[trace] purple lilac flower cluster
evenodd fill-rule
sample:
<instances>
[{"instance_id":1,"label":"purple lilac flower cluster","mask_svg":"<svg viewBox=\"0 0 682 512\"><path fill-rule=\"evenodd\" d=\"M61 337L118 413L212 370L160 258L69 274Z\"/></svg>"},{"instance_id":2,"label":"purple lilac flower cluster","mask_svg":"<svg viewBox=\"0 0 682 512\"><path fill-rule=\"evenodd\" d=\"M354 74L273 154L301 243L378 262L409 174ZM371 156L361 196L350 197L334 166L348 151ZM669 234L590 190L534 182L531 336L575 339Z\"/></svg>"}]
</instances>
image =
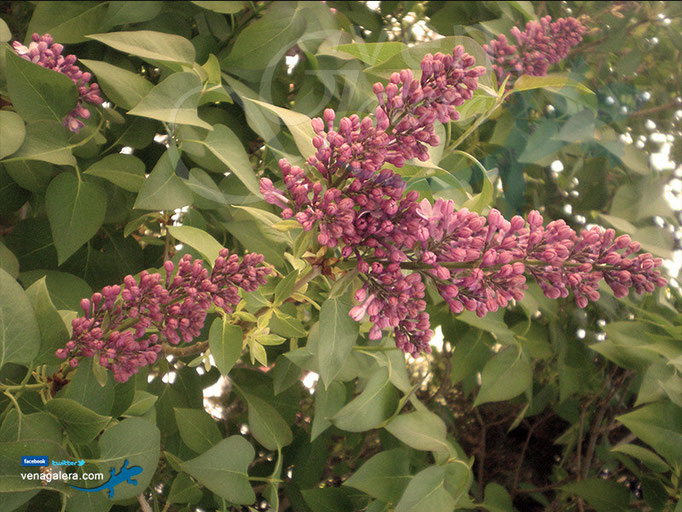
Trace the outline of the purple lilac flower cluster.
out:
<instances>
[{"instance_id":1,"label":"purple lilac flower cluster","mask_svg":"<svg viewBox=\"0 0 682 512\"><path fill-rule=\"evenodd\" d=\"M98 83L89 83L92 77L90 73L81 71L75 63L77 59L75 55L62 56L64 46L54 42L50 34L41 35L33 33L31 42L28 47L15 40L12 45L16 54L24 59L67 76L71 79L78 89L79 97L76 107L64 118L63 123L71 132L78 133L84 125L83 120L89 119L90 113L83 105L84 101L98 106L104 101L100 94Z\"/></svg>"},{"instance_id":2,"label":"purple lilac flower cluster","mask_svg":"<svg viewBox=\"0 0 682 512\"><path fill-rule=\"evenodd\" d=\"M80 301L85 316L72 320L73 333L71 340L55 354L61 359L69 359L70 366L78 367L79 357L98 357L99 364L113 372L116 381L125 382L142 367L154 363L162 348L161 339L175 345L183 341L188 344L201 333L209 307L213 304L230 313L240 300L238 288L253 292L266 281L271 269L261 265L264 256L255 253L247 254L240 263L238 256L222 248L210 274L201 261L186 255L181 258L174 276L175 265L170 261L164 262L165 281L159 273L142 272L137 280L131 275L125 276L123 285L107 286L90 298ZM157 332L148 335L150 329Z\"/></svg>"},{"instance_id":3,"label":"purple lilac flower cluster","mask_svg":"<svg viewBox=\"0 0 682 512\"><path fill-rule=\"evenodd\" d=\"M548 298L566 297L571 290L579 307L598 299L597 283L603 278L620 298L633 286L639 294L667 284L657 269L662 261L647 254L633 256L641 247L624 235L615 239L614 230L588 229L578 235L562 219L543 226L542 216L533 210L526 221L518 215L508 222L497 210L491 210L487 218L466 209L456 210L453 202L440 199L433 204L420 198L416 191L406 192L406 182L384 164L400 167L410 158L428 159L426 145L438 145L432 123L458 118L455 108L470 98L484 69L474 66L474 59L457 46L451 55L426 55L422 64L422 78L417 81L407 69L391 76L389 85L374 84L379 103L374 120L354 115L340 119L335 130L335 112L327 108L322 118L313 119L315 155L306 160L312 173L281 159L279 163L286 191L278 190L269 178L261 179L261 190L266 201L283 209L282 218L295 218L306 231L317 229L317 243L330 248L340 248L342 258L354 258L363 286L354 293L358 304L349 313L358 322L367 316L372 324L369 339L381 339L383 329L393 329L397 347L411 354L431 351L428 343L433 334L426 311L425 280L429 278L454 313L470 310L481 316L523 298L527 274L536 279Z\"/></svg>"},{"instance_id":4,"label":"purple lilac flower cluster","mask_svg":"<svg viewBox=\"0 0 682 512\"><path fill-rule=\"evenodd\" d=\"M415 248L415 254L421 261L431 265L430 273L440 293L455 313L465 310L474 311L480 317L523 297L527 273L537 281L546 296L554 299L568 296L571 290L579 307L585 307L589 301L599 300L598 283L603 278L617 297L627 296L630 287L638 293L652 292L655 286L664 286L666 281L656 269L662 265L661 259L648 254L633 255L640 250L640 243L632 241L627 234L616 238L614 229L604 230L596 226L582 231L579 235L562 220L555 220L543 227L543 217L538 211L531 211L526 220L517 215L507 222L498 211L493 208L486 218L464 208L456 211L453 202L439 199L432 205L426 199L421 202L417 213L424 220L419 246Z\"/></svg>"},{"instance_id":5,"label":"purple lilac flower cluster","mask_svg":"<svg viewBox=\"0 0 682 512\"><path fill-rule=\"evenodd\" d=\"M575 18L561 18L552 23L550 15L537 20L528 22L523 32L517 27L511 28L511 33L516 40L517 44L510 44L506 36L502 34L483 47L492 59L494 70L500 83L509 76L511 82L522 74L534 76L543 76L547 74L549 66L563 60L568 54L571 49L582 41L582 36L587 28Z\"/></svg>"}]
</instances>

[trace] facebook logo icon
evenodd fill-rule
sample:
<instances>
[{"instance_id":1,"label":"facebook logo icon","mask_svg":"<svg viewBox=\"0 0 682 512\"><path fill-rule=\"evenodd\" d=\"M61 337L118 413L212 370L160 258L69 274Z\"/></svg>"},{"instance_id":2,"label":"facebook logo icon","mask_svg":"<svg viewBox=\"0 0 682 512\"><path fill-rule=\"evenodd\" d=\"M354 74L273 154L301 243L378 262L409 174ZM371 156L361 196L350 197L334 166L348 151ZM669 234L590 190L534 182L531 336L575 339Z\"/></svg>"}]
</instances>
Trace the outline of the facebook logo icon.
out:
<instances>
[{"instance_id":1,"label":"facebook logo icon","mask_svg":"<svg viewBox=\"0 0 682 512\"><path fill-rule=\"evenodd\" d=\"M48 461L48 456L21 456L21 466L48 466L49 462Z\"/></svg>"}]
</instances>

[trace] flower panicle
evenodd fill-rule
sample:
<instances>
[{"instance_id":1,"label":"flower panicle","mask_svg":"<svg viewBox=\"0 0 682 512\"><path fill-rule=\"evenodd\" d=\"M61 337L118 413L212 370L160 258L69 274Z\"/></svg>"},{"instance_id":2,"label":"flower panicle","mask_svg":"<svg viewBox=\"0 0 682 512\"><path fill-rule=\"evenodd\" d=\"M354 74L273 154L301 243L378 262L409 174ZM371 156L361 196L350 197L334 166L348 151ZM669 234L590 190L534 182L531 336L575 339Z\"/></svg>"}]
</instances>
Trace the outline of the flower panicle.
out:
<instances>
[{"instance_id":1,"label":"flower panicle","mask_svg":"<svg viewBox=\"0 0 682 512\"><path fill-rule=\"evenodd\" d=\"M211 272L205 268L201 260L193 260L190 255L183 255L176 268L170 260L164 263L165 278L159 273L142 272L137 280L131 274L124 278L123 285L106 286L90 298L81 300L83 315L72 321L73 335L64 347L56 351L56 357L69 360L69 366L76 367L81 357L98 357L99 364L113 372L116 381L125 382L142 367L154 363L162 349L161 341L166 340L174 346L181 342L190 343L201 333L210 306L214 305L230 313L240 300L239 288L250 293L266 282L271 269L263 265L263 256L254 252L241 258L222 248Z\"/></svg>"},{"instance_id":2,"label":"flower panicle","mask_svg":"<svg viewBox=\"0 0 682 512\"><path fill-rule=\"evenodd\" d=\"M54 42L50 34L41 35L34 33L28 47L17 41L12 42L12 47L18 56L40 66L63 74L70 78L78 89L78 100L76 106L63 120L63 124L72 132L78 133L84 125L83 121L90 118L90 111L84 107L84 103L99 105L103 102L98 84L90 82L93 76L88 72L84 72L75 64L77 59L75 55L62 55L64 49L63 45Z\"/></svg>"},{"instance_id":3,"label":"flower panicle","mask_svg":"<svg viewBox=\"0 0 682 512\"><path fill-rule=\"evenodd\" d=\"M546 16L536 21L529 21L524 31L515 26L510 31L517 44L513 44L503 33L482 47L491 58L494 71L500 83L508 78L507 87L512 87L514 80L523 74L534 76L546 76L550 65L555 64L566 58L572 48L578 45L587 29L581 22L572 17L560 18L553 22L551 16Z\"/></svg>"}]
</instances>

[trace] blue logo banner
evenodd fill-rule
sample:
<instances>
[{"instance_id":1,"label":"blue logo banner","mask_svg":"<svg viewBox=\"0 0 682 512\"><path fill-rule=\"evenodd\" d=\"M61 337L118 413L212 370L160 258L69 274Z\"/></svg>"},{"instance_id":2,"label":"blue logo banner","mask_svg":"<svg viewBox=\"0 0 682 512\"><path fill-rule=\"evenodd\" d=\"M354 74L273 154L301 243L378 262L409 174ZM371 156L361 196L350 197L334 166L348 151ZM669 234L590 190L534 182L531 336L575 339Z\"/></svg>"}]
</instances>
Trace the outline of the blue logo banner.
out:
<instances>
[{"instance_id":1,"label":"blue logo banner","mask_svg":"<svg viewBox=\"0 0 682 512\"><path fill-rule=\"evenodd\" d=\"M48 456L21 456L21 466L48 466L49 462Z\"/></svg>"}]
</instances>

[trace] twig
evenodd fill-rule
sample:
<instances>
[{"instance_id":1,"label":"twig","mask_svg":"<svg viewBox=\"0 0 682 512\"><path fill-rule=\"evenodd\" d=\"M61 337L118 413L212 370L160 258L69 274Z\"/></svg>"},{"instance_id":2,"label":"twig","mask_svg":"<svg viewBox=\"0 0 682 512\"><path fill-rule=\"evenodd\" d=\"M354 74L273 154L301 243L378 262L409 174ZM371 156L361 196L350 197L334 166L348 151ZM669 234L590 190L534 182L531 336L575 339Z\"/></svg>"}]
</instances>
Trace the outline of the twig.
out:
<instances>
[{"instance_id":1,"label":"twig","mask_svg":"<svg viewBox=\"0 0 682 512\"><path fill-rule=\"evenodd\" d=\"M188 346L182 347L175 347L167 343L162 343L163 352L169 355L173 355L177 357L184 357L199 354L207 350L208 346L208 341L203 341Z\"/></svg>"},{"instance_id":2,"label":"twig","mask_svg":"<svg viewBox=\"0 0 682 512\"><path fill-rule=\"evenodd\" d=\"M150 506L144 497L143 494L137 494L137 499L140 505L142 512L153 512Z\"/></svg>"},{"instance_id":3,"label":"twig","mask_svg":"<svg viewBox=\"0 0 682 512\"><path fill-rule=\"evenodd\" d=\"M514 472L513 483L511 493L512 497L515 495L518 485L520 477L520 471L531 439L534 431L537 427L547 419L547 416L546 416L536 421L533 425L529 426L528 432L518 461Z\"/></svg>"},{"instance_id":4,"label":"twig","mask_svg":"<svg viewBox=\"0 0 682 512\"><path fill-rule=\"evenodd\" d=\"M668 104L660 105L646 109L639 110L629 115L630 118L637 117L642 117L662 111L668 110L677 105L674 101L669 102Z\"/></svg>"},{"instance_id":5,"label":"twig","mask_svg":"<svg viewBox=\"0 0 682 512\"><path fill-rule=\"evenodd\" d=\"M515 489L515 494L523 494L540 493L550 491L569 482L568 480L564 480L559 482L540 487L525 489L523 488Z\"/></svg>"},{"instance_id":6,"label":"twig","mask_svg":"<svg viewBox=\"0 0 682 512\"><path fill-rule=\"evenodd\" d=\"M164 354L171 355L178 357L185 357L199 354L206 351L209 345L207 340L183 347L175 347L166 342L162 343L163 352ZM296 292L311 280L321 273L319 267L314 267L297 281L292 289L291 294ZM265 307L255 313L256 318L262 315L271 308ZM245 326L240 325L243 329Z\"/></svg>"},{"instance_id":7,"label":"twig","mask_svg":"<svg viewBox=\"0 0 682 512\"><path fill-rule=\"evenodd\" d=\"M486 451L486 426L481 415L477 408L473 408L473 412L481 426L481 433L477 450L479 454L479 463L477 479L478 481L478 489L479 497L482 498L483 488L483 484L485 476L485 468L484 470Z\"/></svg>"},{"instance_id":8,"label":"twig","mask_svg":"<svg viewBox=\"0 0 682 512\"><path fill-rule=\"evenodd\" d=\"M451 382L450 376L452 361L452 351L446 350L443 346L443 353L445 357L445 367L441 381L441 383L437 390L426 400L426 404L432 402L436 397L445 393L449 389Z\"/></svg>"},{"instance_id":9,"label":"twig","mask_svg":"<svg viewBox=\"0 0 682 512\"><path fill-rule=\"evenodd\" d=\"M585 457L585 464L582 469L582 477L584 480L587 476L591 467L591 463L597 440L600 436L602 431L601 425L611 400L623 384L627 379L623 378L617 386L614 386L603 401L592 424L588 446Z\"/></svg>"}]
</instances>

